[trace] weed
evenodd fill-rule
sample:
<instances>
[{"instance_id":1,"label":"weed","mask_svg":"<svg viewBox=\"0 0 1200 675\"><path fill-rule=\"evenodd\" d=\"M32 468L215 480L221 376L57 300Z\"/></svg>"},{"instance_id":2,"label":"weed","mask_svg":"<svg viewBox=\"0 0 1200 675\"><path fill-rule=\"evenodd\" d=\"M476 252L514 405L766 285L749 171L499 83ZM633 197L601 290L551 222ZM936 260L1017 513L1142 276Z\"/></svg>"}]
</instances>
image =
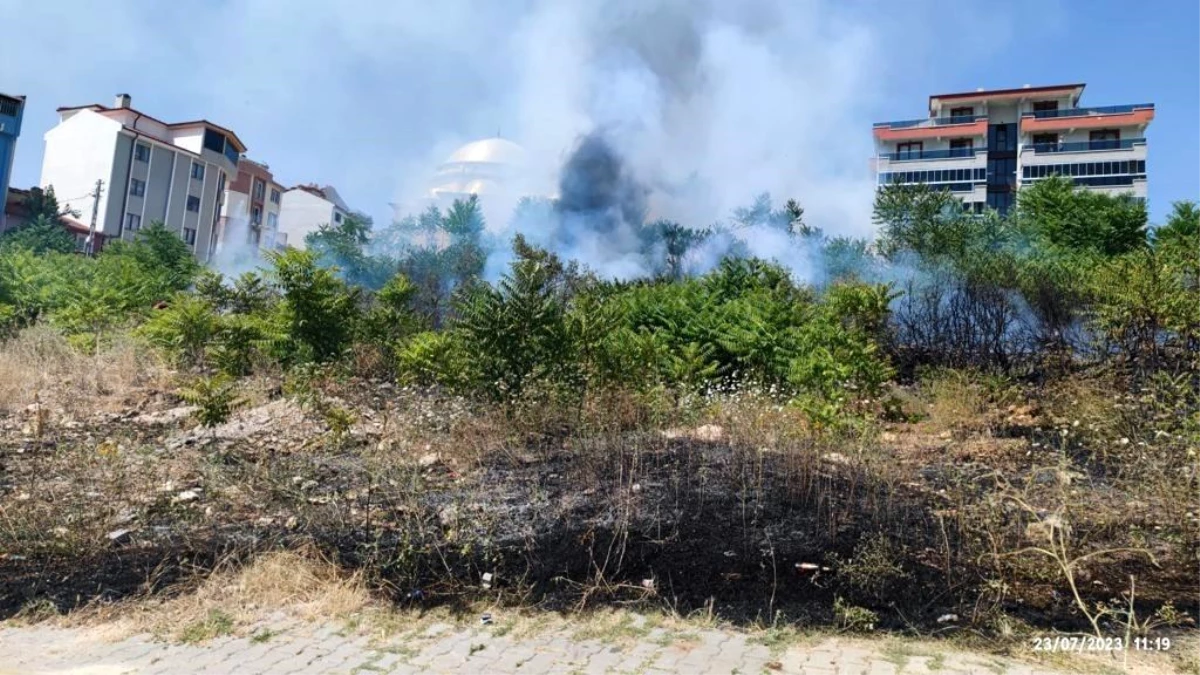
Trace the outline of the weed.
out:
<instances>
[{"instance_id":1,"label":"weed","mask_svg":"<svg viewBox=\"0 0 1200 675\"><path fill-rule=\"evenodd\" d=\"M227 613L219 609L214 608L209 610L206 616L202 619L187 625L180 632L178 636L181 642L192 644L203 642L232 633L234 628L234 618Z\"/></svg>"}]
</instances>

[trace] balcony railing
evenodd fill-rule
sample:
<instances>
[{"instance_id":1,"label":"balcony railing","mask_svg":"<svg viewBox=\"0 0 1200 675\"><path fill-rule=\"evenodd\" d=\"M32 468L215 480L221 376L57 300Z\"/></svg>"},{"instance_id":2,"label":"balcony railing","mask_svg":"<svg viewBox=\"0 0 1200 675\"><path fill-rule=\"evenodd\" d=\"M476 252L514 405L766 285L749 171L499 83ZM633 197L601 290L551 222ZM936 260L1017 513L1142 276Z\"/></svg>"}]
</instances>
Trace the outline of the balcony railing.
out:
<instances>
[{"instance_id":1,"label":"balcony railing","mask_svg":"<svg viewBox=\"0 0 1200 675\"><path fill-rule=\"evenodd\" d=\"M908 161L974 157L978 154L987 152L985 148L952 148L947 150L905 151L889 153L881 153L880 158L892 161Z\"/></svg>"},{"instance_id":2,"label":"balcony railing","mask_svg":"<svg viewBox=\"0 0 1200 675\"><path fill-rule=\"evenodd\" d=\"M1154 110L1154 103L1135 104L1095 107L1062 109L1026 112L1024 115L1041 119L1047 118L1076 117L1115 114L1125 114L1144 109Z\"/></svg>"},{"instance_id":3,"label":"balcony railing","mask_svg":"<svg viewBox=\"0 0 1200 675\"><path fill-rule=\"evenodd\" d=\"M16 117L20 106L20 101L6 97L0 96L0 115L12 117Z\"/></svg>"},{"instance_id":4,"label":"balcony railing","mask_svg":"<svg viewBox=\"0 0 1200 675\"><path fill-rule=\"evenodd\" d=\"M1145 145L1146 141L1144 138L1131 138L1133 139L1088 141L1080 142L1026 144L1022 147L1031 149L1036 153L1081 152L1129 149L1136 146Z\"/></svg>"},{"instance_id":5,"label":"balcony railing","mask_svg":"<svg viewBox=\"0 0 1200 675\"><path fill-rule=\"evenodd\" d=\"M972 123L982 119L986 119L986 115L969 115L967 116L957 116L930 118L926 118L911 120L874 123L874 128L888 128L897 129L915 127L930 127Z\"/></svg>"}]
</instances>

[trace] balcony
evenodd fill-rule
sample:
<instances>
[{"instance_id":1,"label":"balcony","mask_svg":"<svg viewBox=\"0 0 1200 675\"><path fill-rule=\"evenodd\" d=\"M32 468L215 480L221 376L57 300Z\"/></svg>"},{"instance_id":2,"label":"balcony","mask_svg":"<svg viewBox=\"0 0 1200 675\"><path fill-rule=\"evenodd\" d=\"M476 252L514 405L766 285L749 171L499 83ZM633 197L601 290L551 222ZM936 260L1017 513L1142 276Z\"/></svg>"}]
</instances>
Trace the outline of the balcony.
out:
<instances>
[{"instance_id":1,"label":"balcony","mask_svg":"<svg viewBox=\"0 0 1200 675\"><path fill-rule=\"evenodd\" d=\"M1052 131L1114 127L1145 127L1154 117L1155 112L1154 105L1150 103L1026 112L1021 117L1021 130L1025 133L1033 133L1041 131Z\"/></svg>"},{"instance_id":2,"label":"balcony","mask_svg":"<svg viewBox=\"0 0 1200 675\"><path fill-rule=\"evenodd\" d=\"M20 131L21 113L21 101L6 96L0 95L0 133L12 136L19 135Z\"/></svg>"},{"instance_id":3,"label":"balcony","mask_svg":"<svg viewBox=\"0 0 1200 675\"><path fill-rule=\"evenodd\" d=\"M0 95L0 116L15 117L17 116L20 109L21 101Z\"/></svg>"},{"instance_id":4,"label":"balcony","mask_svg":"<svg viewBox=\"0 0 1200 675\"><path fill-rule=\"evenodd\" d=\"M1079 142L1024 144L1021 149L1029 149L1038 154L1105 151L1118 150L1125 150L1145 145L1147 139L1141 138L1118 140L1103 140Z\"/></svg>"},{"instance_id":5,"label":"balcony","mask_svg":"<svg viewBox=\"0 0 1200 675\"><path fill-rule=\"evenodd\" d=\"M929 138L979 136L985 136L987 131L987 117L983 115L941 117L874 123L873 130L875 137L881 140L895 140Z\"/></svg>"},{"instance_id":6,"label":"balcony","mask_svg":"<svg viewBox=\"0 0 1200 675\"><path fill-rule=\"evenodd\" d=\"M1097 107L1050 110L1028 112L1024 113L1025 117L1031 115L1037 119L1071 117L1083 117L1097 115L1129 114L1139 110L1154 110L1154 103L1145 103L1141 104L1133 104Z\"/></svg>"},{"instance_id":7,"label":"balcony","mask_svg":"<svg viewBox=\"0 0 1200 675\"><path fill-rule=\"evenodd\" d=\"M953 148L945 150L907 151L888 153L881 153L880 159L891 161L911 161L968 158L972 158L979 154L986 153L986 148Z\"/></svg>"}]
</instances>

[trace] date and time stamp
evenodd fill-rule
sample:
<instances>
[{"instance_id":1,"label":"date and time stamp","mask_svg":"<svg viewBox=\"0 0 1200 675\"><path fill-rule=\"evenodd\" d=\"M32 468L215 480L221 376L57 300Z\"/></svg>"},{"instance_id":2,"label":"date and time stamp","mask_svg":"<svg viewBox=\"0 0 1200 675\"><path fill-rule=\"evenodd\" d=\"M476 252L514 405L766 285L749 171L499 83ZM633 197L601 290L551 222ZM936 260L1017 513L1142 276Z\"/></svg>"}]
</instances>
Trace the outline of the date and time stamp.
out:
<instances>
[{"instance_id":1,"label":"date and time stamp","mask_svg":"<svg viewBox=\"0 0 1200 675\"><path fill-rule=\"evenodd\" d=\"M1165 652L1171 650L1173 641L1168 637L1134 637L1127 639L1119 637L1073 636L1033 637L1031 645L1034 652L1085 653L1124 651L1128 650L1146 652Z\"/></svg>"}]
</instances>

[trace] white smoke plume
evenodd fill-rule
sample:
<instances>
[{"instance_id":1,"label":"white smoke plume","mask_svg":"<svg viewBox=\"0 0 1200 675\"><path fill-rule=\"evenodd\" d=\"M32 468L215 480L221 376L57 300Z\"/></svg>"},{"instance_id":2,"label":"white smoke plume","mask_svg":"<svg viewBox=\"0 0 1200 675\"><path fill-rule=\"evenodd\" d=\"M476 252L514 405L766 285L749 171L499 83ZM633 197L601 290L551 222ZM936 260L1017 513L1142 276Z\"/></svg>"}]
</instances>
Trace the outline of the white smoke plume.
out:
<instances>
[{"instance_id":1,"label":"white smoke plume","mask_svg":"<svg viewBox=\"0 0 1200 675\"><path fill-rule=\"evenodd\" d=\"M869 76L876 56L871 31L816 7L775 0L728 3L712 1L624 0L615 2L549 3L537 6L514 33L510 45L517 57L519 80L515 102L520 141L531 151L531 181L520 188L577 202L600 198L602 204L567 204L560 233L549 242L562 255L580 260L605 276L632 277L650 272L636 231L644 219L666 218L697 229L722 220L766 190L778 201L799 198L811 224L835 234L865 235L870 231L871 182L866 159L871 152L868 120L852 111L870 88ZM779 260L805 279L813 274L807 253L791 250L784 234L761 225L734 232L755 255ZM518 222L516 226L537 243L544 222ZM615 172L632 186L614 195ZM718 256L719 237L706 245L713 255L698 254L701 259ZM595 152L599 137L605 146L603 156Z\"/></svg>"},{"instance_id":2,"label":"white smoke plume","mask_svg":"<svg viewBox=\"0 0 1200 675\"><path fill-rule=\"evenodd\" d=\"M205 118L236 131L255 160L268 162L283 184L315 183L335 185L351 207L386 225L394 215L387 204L424 195L434 167L464 142L499 134L526 146L531 169L521 193L557 195L560 169L583 136L601 129L631 176L647 189L648 218L662 217L703 228L767 190L778 204L795 197L805 207L807 220L830 234L870 234L870 123L902 107L907 109L973 67L996 63L1020 26L1021 46L1070 30L1053 0L1014 0L1008 3L848 0L417 0L224 0L218 3L158 3L148 12L141 0L125 2L1 0L10 52L22 58L0 60L0 77L6 93L28 95L24 129L14 171L14 186L37 185L42 161L38 139L56 123L55 107L109 102L114 92L131 92L134 106L166 122ZM491 227L503 227L511 213L485 202ZM981 81L962 86L1006 86L1012 81ZM53 78L29 64L54 63ZM45 27L52 25L56 39L45 40Z\"/></svg>"}]
</instances>

